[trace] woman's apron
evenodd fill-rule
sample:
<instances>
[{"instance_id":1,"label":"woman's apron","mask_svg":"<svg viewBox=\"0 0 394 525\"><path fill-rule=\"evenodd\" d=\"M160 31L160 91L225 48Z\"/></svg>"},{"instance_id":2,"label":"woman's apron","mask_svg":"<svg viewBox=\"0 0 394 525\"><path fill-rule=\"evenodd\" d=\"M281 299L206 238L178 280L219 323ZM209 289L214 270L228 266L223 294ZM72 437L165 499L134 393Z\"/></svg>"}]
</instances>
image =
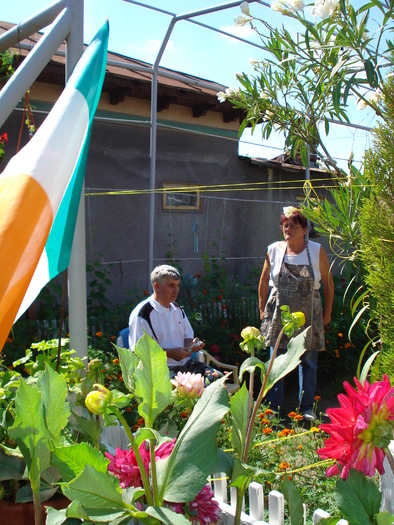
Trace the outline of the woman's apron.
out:
<instances>
[{"instance_id":1,"label":"woman's apron","mask_svg":"<svg viewBox=\"0 0 394 525\"><path fill-rule=\"evenodd\" d=\"M278 278L278 286L273 288L266 304L260 330L265 339L266 346L274 346L280 332L283 327L280 306L288 305L291 313L303 311L306 321L301 330L309 326L313 327L308 332L305 344L307 350L324 351L324 333L322 313L322 304L319 291L314 289L314 273L309 251L308 244L306 244L309 265L293 265L285 262L284 259L287 248L284 253ZM282 349L286 349L290 339L284 334L278 346Z\"/></svg>"}]
</instances>

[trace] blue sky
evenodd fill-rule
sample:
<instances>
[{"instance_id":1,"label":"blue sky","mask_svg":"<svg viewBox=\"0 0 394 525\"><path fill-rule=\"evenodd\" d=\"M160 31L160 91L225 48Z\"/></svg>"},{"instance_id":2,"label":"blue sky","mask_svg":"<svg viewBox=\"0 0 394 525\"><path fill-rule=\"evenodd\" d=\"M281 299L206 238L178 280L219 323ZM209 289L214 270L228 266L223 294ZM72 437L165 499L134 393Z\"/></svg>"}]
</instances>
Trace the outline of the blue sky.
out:
<instances>
[{"instance_id":1,"label":"blue sky","mask_svg":"<svg viewBox=\"0 0 394 525\"><path fill-rule=\"evenodd\" d=\"M229 38L223 35L186 21L180 21L175 25L161 62L162 66L194 75L203 78L216 81L228 86L236 86L235 72L252 72L248 59L262 57L262 51L256 47ZM109 50L151 63L155 60L157 53L171 20L171 15L159 12L121 0L85 0L84 40L87 44L107 17L109 19L110 27ZM351 150L357 160L361 160L364 150L369 144L369 134L364 131L358 131L336 126L330 139L330 146L339 159L346 159L340 164L345 166ZM193 18L199 22L232 33L258 44L258 38L248 27L236 28L234 24L234 18L241 13L239 6ZM16 23L28 18L51 3L47 0L15 0L2 3L0 18L5 21ZM268 143L261 140L260 134L257 130L252 137L248 131L243 135L239 150L241 154L271 158L281 153L282 138L275 137ZM178 15L193 12L224 3L211 0L141 0L145 5ZM291 30L288 19L264 6L250 4L251 12L269 21L272 27L286 22L287 29ZM373 122L373 115L369 112L358 112L353 114L351 120L369 127ZM356 0L353 4L357 5L361 2Z\"/></svg>"}]
</instances>

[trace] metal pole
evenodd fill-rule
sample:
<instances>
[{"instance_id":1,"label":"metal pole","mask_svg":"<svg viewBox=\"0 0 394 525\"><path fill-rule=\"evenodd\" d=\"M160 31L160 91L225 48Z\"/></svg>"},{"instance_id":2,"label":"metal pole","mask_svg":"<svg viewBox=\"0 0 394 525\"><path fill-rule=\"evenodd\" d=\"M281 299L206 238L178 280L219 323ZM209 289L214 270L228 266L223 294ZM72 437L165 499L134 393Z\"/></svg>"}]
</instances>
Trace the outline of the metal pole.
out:
<instances>
[{"instance_id":1,"label":"metal pole","mask_svg":"<svg viewBox=\"0 0 394 525\"><path fill-rule=\"evenodd\" d=\"M84 190L85 186L83 184L80 202L68 272L69 327L70 339L70 349L74 349L79 357L87 357L87 311L86 288L86 253L85 230L85 213ZM83 0L65 0L72 17L70 34L67 38L66 59L66 79L68 80L84 49L83 40Z\"/></svg>"},{"instance_id":2,"label":"metal pole","mask_svg":"<svg viewBox=\"0 0 394 525\"><path fill-rule=\"evenodd\" d=\"M54 20L65 7L65 3L64 0L60 0L48 6L31 17L21 22L0 36L0 53L8 49L8 48L17 44L25 38L51 24Z\"/></svg>"},{"instance_id":3,"label":"metal pole","mask_svg":"<svg viewBox=\"0 0 394 525\"><path fill-rule=\"evenodd\" d=\"M69 33L71 24L71 17L68 9L64 9L62 13L56 18L50 30L44 35L21 65L11 77L0 93L0 126L2 126L20 100L31 86L50 60L55 52Z\"/></svg>"}]
</instances>

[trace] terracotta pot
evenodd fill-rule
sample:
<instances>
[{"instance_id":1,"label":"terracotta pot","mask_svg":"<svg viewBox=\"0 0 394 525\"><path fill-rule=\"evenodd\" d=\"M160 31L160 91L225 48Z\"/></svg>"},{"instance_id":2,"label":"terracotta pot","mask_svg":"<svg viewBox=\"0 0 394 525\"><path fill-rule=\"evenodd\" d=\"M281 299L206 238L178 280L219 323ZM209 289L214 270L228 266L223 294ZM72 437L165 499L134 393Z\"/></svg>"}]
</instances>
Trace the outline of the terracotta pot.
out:
<instances>
[{"instance_id":1,"label":"terracotta pot","mask_svg":"<svg viewBox=\"0 0 394 525\"><path fill-rule=\"evenodd\" d=\"M26 503L16 503L4 500L0 500L0 512L1 520L0 518L1 525L34 525L34 505L32 502ZM46 520L46 515L45 506L50 506L58 510L66 508L70 502L66 497L62 497L60 498L46 501L41 504L44 521L45 524Z\"/></svg>"}]
</instances>

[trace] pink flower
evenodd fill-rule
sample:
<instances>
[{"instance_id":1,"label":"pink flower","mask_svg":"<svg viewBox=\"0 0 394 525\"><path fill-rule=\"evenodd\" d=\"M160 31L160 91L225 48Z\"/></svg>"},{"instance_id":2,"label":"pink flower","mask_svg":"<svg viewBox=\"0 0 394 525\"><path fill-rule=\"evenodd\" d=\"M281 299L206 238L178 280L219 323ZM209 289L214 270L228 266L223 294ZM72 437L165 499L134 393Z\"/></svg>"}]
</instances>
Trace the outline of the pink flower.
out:
<instances>
[{"instance_id":1,"label":"pink flower","mask_svg":"<svg viewBox=\"0 0 394 525\"><path fill-rule=\"evenodd\" d=\"M180 397L183 398L195 399L200 397L202 395L204 388L204 377L200 374L193 374L189 372L183 373L179 371L172 382L177 389Z\"/></svg>"},{"instance_id":2,"label":"pink flower","mask_svg":"<svg viewBox=\"0 0 394 525\"><path fill-rule=\"evenodd\" d=\"M214 353L216 354L220 353L220 347L217 345L214 344L210 346L210 350Z\"/></svg>"},{"instance_id":3,"label":"pink flower","mask_svg":"<svg viewBox=\"0 0 394 525\"><path fill-rule=\"evenodd\" d=\"M193 501L189 503L190 514L190 518L192 525L196 525L198 524L205 525L216 524L220 517L219 514L219 504L213 499L214 495L213 491L210 489L209 485L205 485Z\"/></svg>"},{"instance_id":4,"label":"pink flower","mask_svg":"<svg viewBox=\"0 0 394 525\"><path fill-rule=\"evenodd\" d=\"M105 454L110 461L108 467L108 471L112 473L119 478L121 488L126 488L130 486L137 487L142 487L142 479L135 455L133 450L124 450L117 448L114 456L107 452ZM170 455L175 445L176 439L171 440L173 441L165 442L155 450L155 455L156 459L164 459ZM139 450L145 469L146 473L149 473L150 453L145 443L142 443Z\"/></svg>"},{"instance_id":5,"label":"pink flower","mask_svg":"<svg viewBox=\"0 0 394 525\"><path fill-rule=\"evenodd\" d=\"M394 424L394 387L392 387L386 374L382 380L371 384L367 381L362 384L355 378L356 390L345 381L344 386L347 393L338 395L340 408L326 409L332 423L319 425L321 429L332 435L325 443L325 447L317 450L321 458L334 458L343 467L341 471L341 478L347 479L351 468L355 469L370 477L374 476L376 468L380 474L384 473L383 462L385 455L383 448L387 448L392 436ZM328 468L326 472L327 478L340 472L337 464Z\"/></svg>"},{"instance_id":6,"label":"pink flower","mask_svg":"<svg viewBox=\"0 0 394 525\"><path fill-rule=\"evenodd\" d=\"M128 450L123 450L117 447L114 456L107 452L105 454L110 461L108 467L108 471L112 473L119 478L121 488L126 488L130 486L138 487L142 487L142 481L140 472L134 452L132 449ZM149 463L150 455L146 448L145 443L142 443L139 449L146 472L149 472Z\"/></svg>"}]
</instances>

